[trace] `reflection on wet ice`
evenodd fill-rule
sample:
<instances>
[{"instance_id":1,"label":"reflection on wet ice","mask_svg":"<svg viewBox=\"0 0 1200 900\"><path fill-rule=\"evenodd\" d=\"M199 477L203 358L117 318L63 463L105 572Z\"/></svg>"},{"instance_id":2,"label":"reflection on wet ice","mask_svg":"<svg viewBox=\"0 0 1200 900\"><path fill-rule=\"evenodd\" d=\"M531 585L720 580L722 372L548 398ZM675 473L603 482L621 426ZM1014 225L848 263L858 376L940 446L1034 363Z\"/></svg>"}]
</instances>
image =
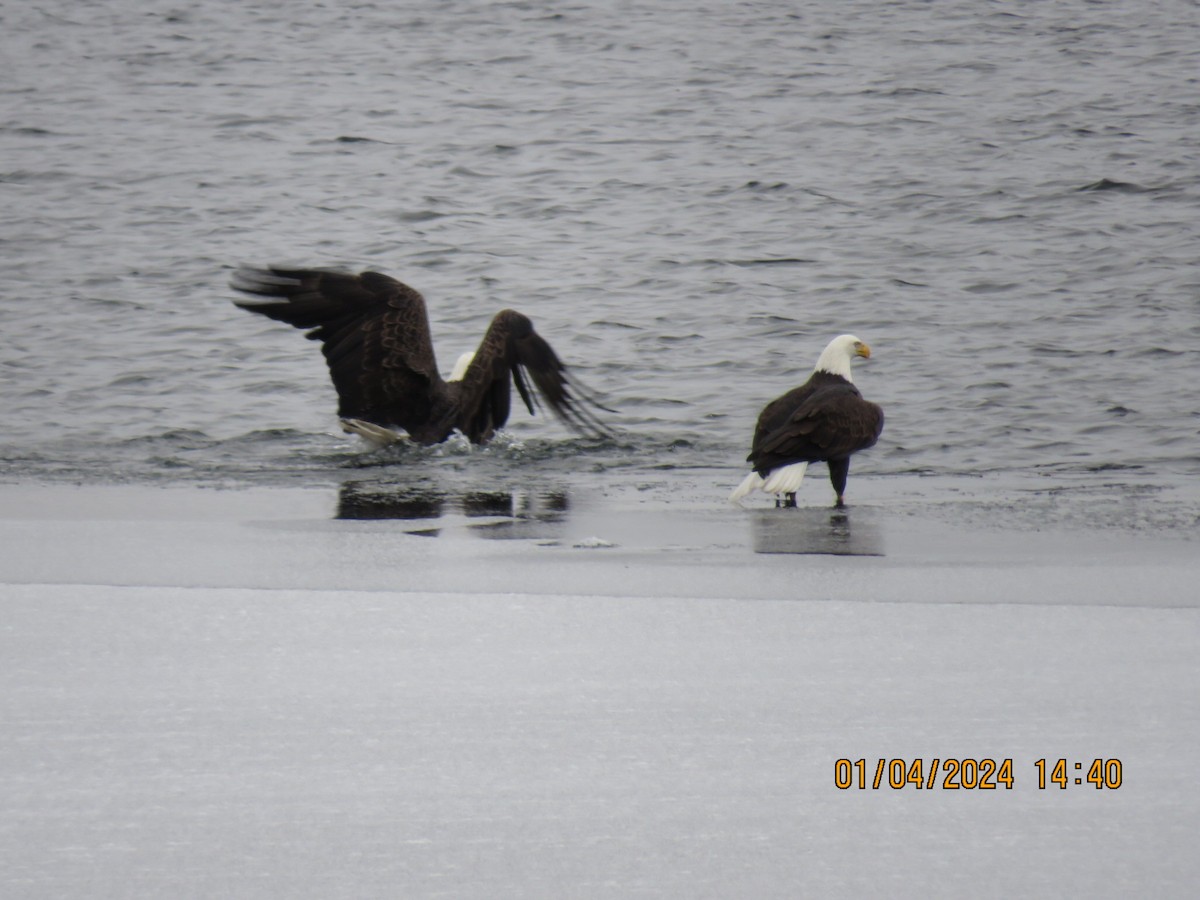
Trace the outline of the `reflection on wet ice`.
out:
<instances>
[{"instance_id":1,"label":"reflection on wet ice","mask_svg":"<svg viewBox=\"0 0 1200 900\"><path fill-rule=\"evenodd\" d=\"M456 491L431 486L370 481L349 481L340 486L336 517L345 520L396 520L408 535L427 537L466 535L484 539L527 540L555 544L564 539L565 528L572 511L567 489ZM800 508L761 509L750 514L753 551L762 554L804 554L854 556L884 556L882 529L877 511L869 509ZM661 522L655 525L638 516L628 522L622 534L639 546L695 544L697 548L708 542L726 545L733 520L715 521L711 518L681 511L669 519L670 527Z\"/></svg>"},{"instance_id":2,"label":"reflection on wet ice","mask_svg":"<svg viewBox=\"0 0 1200 900\"><path fill-rule=\"evenodd\" d=\"M769 554L815 554L851 556L884 556L882 529L869 510L802 508L769 509L756 512L752 518L753 546L756 553Z\"/></svg>"},{"instance_id":3,"label":"reflection on wet ice","mask_svg":"<svg viewBox=\"0 0 1200 900\"><path fill-rule=\"evenodd\" d=\"M336 518L354 520L389 519L436 519L442 515L446 499L438 492L407 486L383 485L371 482L344 482L339 489Z\"/></svg>"},{"instance_id":4,"label":"reflection on wet ice","mask_svg":"<svg viewBox=\"0 0 1200 900\"><path fill-rule=\"evenodd\" d=\"M437 520L456 515L468 518L489 520L466 525L468 530L479 537L510 539L540 539L557 537L556 529L549 527L565 521L570 505L566 490L552 490L536 492L514 491L469 491L459 494L430 488L383 484L376 482L345 482L339 490L336 518L350 520ZM430 525L405 532L421 536L439 536L443 527Z\"/></svg>"}]
</instances>

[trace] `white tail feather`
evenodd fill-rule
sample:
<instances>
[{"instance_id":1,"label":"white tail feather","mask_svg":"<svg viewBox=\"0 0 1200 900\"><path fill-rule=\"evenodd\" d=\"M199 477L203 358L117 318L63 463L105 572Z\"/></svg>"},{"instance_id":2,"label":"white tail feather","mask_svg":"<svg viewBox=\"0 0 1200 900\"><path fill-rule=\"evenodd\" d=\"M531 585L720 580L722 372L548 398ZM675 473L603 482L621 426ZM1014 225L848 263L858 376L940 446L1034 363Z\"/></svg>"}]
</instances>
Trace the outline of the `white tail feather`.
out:
<instances>
[{"instance_id":1,"label":"white tail feather","mask_svg":"<svg viewBox=\"0 0 1200 900\"><path fill-rule=\"evenodd\" d=\"M358 435L373 449L378 449L401 440L401 435L390 429L357 419L341 419L341 425L344 432Z\"/></svg>"},{"instance_id":2,"label":"white tail feather","mask_svg":"<svg viewBox=\"0 0 1200 900\"><path fill-rule=\"evenodd\" d=\"M729 502L734 503L738 503L752 492L763 485L763 480L756 471L751 471L737 488L732 491L729 497Z\"/></svg>"},{"instance_id":3,"label":"white tail feather","mask_svg":"<svg viewBox=\"0 0 1200 900\"><path fill-rule=\"evenodd\" d=\"M799 462L778 468L770 472L761 489L766 493L775 494L788 494L797 492L805 476L808 462Z\"/></svg>"},{"instance_id":4,"label":"white tail feather","mask_svg":"<svg viewBox=\"0 0 1200 900\"><path fill-rule=\"evenodd\" d=\"M461 381L474 358L474 352L468 352L462 354L458 359L447 381Z\"/></svg>"}]
</instances>

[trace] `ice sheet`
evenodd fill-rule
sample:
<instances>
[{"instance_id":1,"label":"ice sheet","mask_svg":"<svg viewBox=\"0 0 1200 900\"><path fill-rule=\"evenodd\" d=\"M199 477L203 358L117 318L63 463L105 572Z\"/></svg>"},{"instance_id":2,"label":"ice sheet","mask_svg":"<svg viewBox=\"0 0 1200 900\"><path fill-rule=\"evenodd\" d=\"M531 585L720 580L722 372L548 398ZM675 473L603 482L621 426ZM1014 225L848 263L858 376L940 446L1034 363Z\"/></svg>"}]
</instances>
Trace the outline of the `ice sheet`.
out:
<instances>
[{"instance_id":1,"label":"ice sheet","mask_svg":"<svg viewBox=\"0 0 1200 900\"><path fill-rule=\"evenodd\" d=\"M7 897L453 897L1190 895L1200 873L1192 847L1200 818L1191 761L1199 737L1196 597L1187 591L1200 572L1185 544L1110 538L952 532L859 509L885 556L756 554L756 528L779 529L773 511L575 509L564 519L444 515L420 525L417 520L337 521L323 492L117 491L24 494L5 490L0 536L14 552L3 561L0 661L2 894ZM1014 787L985 790L871 788L876 760L1012 759ZM1096 758L1121 760L1123 781L1117 790L1074 784ZM1038 789L1036 760L1069 759L1069 787ZM835 787L836 760L865 760L867 789ZM796 517L798 529L818 529L824 510Z\"/></svg>"}]
</instances>

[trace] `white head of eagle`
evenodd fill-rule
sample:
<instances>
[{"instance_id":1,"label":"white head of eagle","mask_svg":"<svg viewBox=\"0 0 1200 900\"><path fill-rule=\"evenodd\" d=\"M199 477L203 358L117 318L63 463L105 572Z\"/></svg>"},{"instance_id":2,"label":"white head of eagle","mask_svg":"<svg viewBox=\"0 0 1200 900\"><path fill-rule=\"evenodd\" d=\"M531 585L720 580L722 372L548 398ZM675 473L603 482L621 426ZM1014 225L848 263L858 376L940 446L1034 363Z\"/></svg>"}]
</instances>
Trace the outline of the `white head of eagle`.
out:
<instances>
[{"instance_id":1,"label":"white head of eagle","mask_svg":"<svg viewBox=\"0 0 1200 900\"><path fill-rule=\"evenodd\" d=\"M813 372L825 372L840 376L847 381L853 382L851 364L855 358L870 358L872 350L862 341L853 334L843 334L831 340L819 356Z\"/></svg>"}]
</instances>

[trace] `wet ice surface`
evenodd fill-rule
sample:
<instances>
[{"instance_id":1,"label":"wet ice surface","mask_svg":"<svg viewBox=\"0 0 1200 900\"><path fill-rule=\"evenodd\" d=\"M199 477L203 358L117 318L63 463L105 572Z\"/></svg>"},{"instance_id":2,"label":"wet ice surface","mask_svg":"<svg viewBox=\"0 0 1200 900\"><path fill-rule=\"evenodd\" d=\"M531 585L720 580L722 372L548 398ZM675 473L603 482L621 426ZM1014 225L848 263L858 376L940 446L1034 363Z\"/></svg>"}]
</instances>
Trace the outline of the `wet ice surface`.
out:
<instances>
[{"instance_id":1,"label":"wet ice surface","mask_svg":"<svg viewBox=\"0 0 1200 900\"><path fill-rule=\"evenodd\" d=\"M1190 849L1199 818L1188 762L1199 737L1195 543L1121 532L1025 531L911 513L899 491L849 510L736 508L683 500L670 507L631 486L602 495L348 497L344 490L207 491L127 488L6 488L0 493L4 626L0 631L3 801L0 831L4 896L485 897L526 896L838 896L1189 895L1200 870ZM1012 758L1015 787L984 790L835 788L835 761L891 759ZM1120 789L1037 787L1036 759L1081 761L1121 759ZM806 552L841 535L861 556Z\"/></svg>"}]
</instances>

